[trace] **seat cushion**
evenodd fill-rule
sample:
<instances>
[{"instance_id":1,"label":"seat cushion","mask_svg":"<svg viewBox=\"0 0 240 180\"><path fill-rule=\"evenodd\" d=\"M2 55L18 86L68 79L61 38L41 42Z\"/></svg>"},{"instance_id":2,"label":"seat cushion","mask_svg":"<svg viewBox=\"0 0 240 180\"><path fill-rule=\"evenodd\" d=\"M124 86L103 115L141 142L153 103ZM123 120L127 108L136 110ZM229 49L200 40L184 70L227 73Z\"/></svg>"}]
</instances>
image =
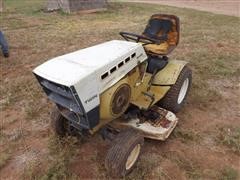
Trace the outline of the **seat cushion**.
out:
<instances>
[{"instance_id":1,"label":"seat cushion","mask_svg":"<svg viewBox=\"0 0 240 180\"><path fill-rule=\"evenodd\" d=\"M156 44L151 44L145 45L145 49L148 53L152 54L150 53L157 54L163 54L163 55L168 53L169 44L166 42L162 43L160 45Z\"/></svg>"}]
</instances>

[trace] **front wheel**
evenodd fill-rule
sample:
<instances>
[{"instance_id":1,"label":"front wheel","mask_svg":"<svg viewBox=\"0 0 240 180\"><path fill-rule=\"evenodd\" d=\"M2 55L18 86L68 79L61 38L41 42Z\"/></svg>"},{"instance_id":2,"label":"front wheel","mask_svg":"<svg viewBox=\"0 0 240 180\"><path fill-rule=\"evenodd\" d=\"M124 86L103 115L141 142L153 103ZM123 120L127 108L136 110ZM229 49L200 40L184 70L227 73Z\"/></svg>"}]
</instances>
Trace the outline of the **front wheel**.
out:
<instances>
[{"instance_id":1,"label":"front wheel","mask_svg":"<svg viewBox=\"0 0 240 180\"><path fill-rule=\"evenodd\" d=\"M62 116L57 107L54 107L51 114L51 126L52 130L56 136L63 137L67 134L67 122L66 118Z\"/></svg>"},{"instance_id":2,"label":"front wheel","mask_svg":"<svg viewBox=\"0 0 240 180\"><path fill-rule=\"evenodd\" d=\"M171 86L170 90L167 93L164 97L158 104L160 106L166 109L175 113L179 112L180 108L181 109L185 102L191 86L192 78L192 73L191 69L187 66L185 66L182 70L175 84Z\"/></svg>"},{"instance_id":3,"label":"front wheel","mask_svg":"<svg viewBox=\"0 0 240 180\"><path fill-rule=\"evenodd\" d=\"M138 159L140 155L144 140L143 136L137 131L133 129L126 129L118 134L116 138L117 139L114 139L112 147L109 150L107 154L105 162L105 166L109 174L115 177L122 177L128 174L132 170Z\"/></svg>"}]
</instances>

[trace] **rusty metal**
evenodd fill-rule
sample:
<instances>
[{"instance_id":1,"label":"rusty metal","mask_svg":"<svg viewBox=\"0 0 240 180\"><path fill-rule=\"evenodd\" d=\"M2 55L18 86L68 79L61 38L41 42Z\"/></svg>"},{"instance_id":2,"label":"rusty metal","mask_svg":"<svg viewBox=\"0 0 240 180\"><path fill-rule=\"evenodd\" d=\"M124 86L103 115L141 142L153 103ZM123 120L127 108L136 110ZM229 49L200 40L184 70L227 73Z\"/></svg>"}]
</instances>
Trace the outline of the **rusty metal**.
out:
<instances>
[{"instance_id":1,"label":"rusty metal","mask_svg":"<svg viewBox=\"0 0 240 180\"><path fill-rule=\"evenodd\" d=\"M166 116L168 112L168 111L164 109L162 109L156 106L153 106L152 108L146 111L142 111L140 114L139 119L141 120L140 123L144 123L147 122L153 126L155 127L159 127L162 126L164 128L168 128L171 122L167 118L166 120Z\"/></svg>"},{"instance_id":2,"label":"rusty metal","mask_svg":"<svg viewBox=\"0 0 240 180\"><path fill-rule=\"evenodd\" d=\"M165 140L171 133L176 126L178 119L175 114L169 111L156 106L154 106L148 110L142 111L144 110L140 110L138 111L133 109L133 113L131 110L127 117L125 118L119 118L119 119L112 122L111 126L115 127L116 128L123 128L130 127L135 129L141 132L145 138L147 138L159 140ZM137 117L133 117L136 116L137 114Z\"/></svg>"}]
</instances>

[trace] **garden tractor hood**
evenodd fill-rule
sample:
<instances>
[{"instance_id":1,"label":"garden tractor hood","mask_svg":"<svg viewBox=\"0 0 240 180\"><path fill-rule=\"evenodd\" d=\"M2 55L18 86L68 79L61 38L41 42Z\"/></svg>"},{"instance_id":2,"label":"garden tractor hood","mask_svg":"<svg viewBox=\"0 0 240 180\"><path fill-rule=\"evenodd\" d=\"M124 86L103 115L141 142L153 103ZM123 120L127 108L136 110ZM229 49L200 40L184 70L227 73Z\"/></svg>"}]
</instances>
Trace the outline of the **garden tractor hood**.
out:
<instances>
[{"instance_id":1,"label":"garden tractor hood","mask_svg":"<svg viewBox=\"0 0 240 180\"><path fill-rule=\"evenodd\" d=\"M70 53L65 55L54 58L46 62L34 69L34 73L44 78L57 83L68 86L72 86L76 84L82 80L88 78L92 76L100 80L102 75L116 65L125 58L134 53L138 52L143 55L140 60L141 62L147 58L141 45L137 43L123 41L117 40L107 42L87 48ZM129 68L124 68L126 71L120 74L119 77L123 77ZM100 88L100 92L104 90L108 87L103 87L103 89ZM119 80L121 78L116 78L115 80ZM113 84L117 82L112 82Z\"/></svg>"},{"instance_id":2,"label":"garden tractor hood","mask_svg":"<svg viewBox=\"0 0 240 180\"><path fill-rule=\"evenodd\" d=\"M64 85L64 89L70 88L73 93L77 95L87 113L100 104L100 94L115 84L121 79L130 71L140 63L147 59L147 56L141 44L130 42L115 40L107 42L58 57L52 59L35 68L33 71L40 83L46 91L45 91L50 99L56 103L68 108L70 107L64 103L60 102L59 98L51 98L55 93L59 94L63 94L60 87ZM50 93L51 91L55 92Z\"/></svg>"}]
</instances>

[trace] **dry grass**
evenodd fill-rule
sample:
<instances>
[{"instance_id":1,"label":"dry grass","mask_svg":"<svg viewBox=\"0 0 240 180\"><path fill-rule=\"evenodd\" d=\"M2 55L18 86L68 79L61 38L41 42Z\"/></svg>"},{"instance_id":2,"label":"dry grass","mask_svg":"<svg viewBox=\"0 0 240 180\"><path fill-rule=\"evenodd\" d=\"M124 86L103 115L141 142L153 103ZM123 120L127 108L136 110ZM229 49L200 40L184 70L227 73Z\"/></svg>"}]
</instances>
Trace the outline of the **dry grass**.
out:
<instances>
[{"instance_id":1,"label":"dry grass","mask_svg":"<svg viewBox=\"0 0 240 180\"><path fill-rule=\"evenodd\" d=\"M221 176L218 178L221 180L237 180L238 176L238 172L234 169L230 167L225 167L222 171Z\"/></svg>"},{"instance_id":2,"label":"dry grass","mask_svg":"<svg viewBox=\"0 0 240 180\"><path fill-rule=\"evenodd\" d=\"M224 145L226 146L233 151L239 154L240 154L240 128L230 128L224 127L226 128L220 128L219 132L218 141L219 143Z\"/></svg>"},{"instance_id":3,"label":"dry grass","mask_svg":"<svg viewBox=\"0 0 240 180\"><path fill-rule=\"evenodd\" d=\"M206 132L201 123L196 120L205 113L210 114L206 118L205 125L212 124L207 131L212 131L212 126L224 127L227 122L232 133L219 129L214 135L219 143L215 148L221 148L223 144L232 151L222 150L229 159L235 159L235 151L239 151L239 135L232 130L234 125L240 127L240 124L224 121L220 122L217 115L226 113L220 109L223 105L231 101L231 105L236 106L237 99L229 99L217 89L228 92L238 92L236 83L240 75L239 55L240 41L240 22L239 18L170 7L153 5L114 3L110 3L107 11L91 14L72 14L68 15L61 12L50 13L43 13L41 10L45 0L5 0L7 9L0 17L2 26L10 45L11 57L7 59L1 59L0 64L1 68L0 75L0 104L1 112L19 112L19 114L11 114L11 121L7 115L3 128L7 132L12 132L21 124L20 128L23 133L27 129L28 134L12 143L8 138L1 138L1 146L12 149L11 156L15 153L21 153L25 146L31 149L39 144L27 144L36 141L40 143L48 137L48 131L45 127L49 124L49 110L51 106L31 72L33 68L51 58L89 46L113 39L120 39L118 31L126 31L138 33L142 32L150 16L157 12L175 14L181 18L181 41L179 47L171 54L170 59L179 59L188 61L193 71L193 85L188 104L181 115L183 118L180 123L180 128L176 129L173 137L165 144L161 145L161 148L168 147L170 143L178 147L180 140L181 145L187 149L195 142L201 145ZM171 172L161 168L160 162L165 158L178 167L183 173L185 178L197 179L213 177L209 174L203 176L204 165L187 157L176 154L168 157L161 153L161 149L155 150L156 143L147 143L149 147L148 151L142 157L136 168L126 179L171 179ZM39 163L31 163L25 168L23 176L28 179L38 178L47 179L57 178L64 179L77 177L71 173L69 166L77 153L78 146L74 144L62 143L50 137L48 151ZM108 179L102 161L98 156L104 156L97 151L91 158L98 164L94 170L100 176L94 178ZM210 82L231 82L232 86L226 88L224 84L218 84L218 89L214 88ZM232 170L227 170L222 172L224 177L238 177ZM9 155L4 153L0 163L7 167ZM217 163L216 168L211 170L215 178L221 163ZM192 109L198 109L203 114L189 115ZM192 119L197 125L192 124L191 128L187 129L184 123L191 123ZM20 177L16 172L13 177ZM3 173L7 172L3 167Z\"/></svg>"},{"instance_id":4,"label":"dry grass","mask_svg":"<svg viewBox=\"0 0 240 180\"><path fill-rule=\"evenodd\" d=\"M187 143L190 141L199 142L201 140L201 136L199 135L200 134L192 130L187 130L181 129L178 127L176 127L175 131L173 133L174 138L179 138L182 142Z\"/></svg>"},{"instance_id":5,"label":"dry grass","mask_svg":"<svg viewBox=\"0 0 240 180\"><path fill-rule=\"evenodd\" d=\"M10 154L5 152L1 152L0 157L0 170L3 166L4 168L4 164L5 166L10 158Z\"/></svg>"},{"instance_id":6,"label":"dry grass","mask_svg":"<svg viewBox=\"0 0 240 180\"><path fill-rule=\"evenodd\" d=\"M72 160L74 160L74 156L77 152L76 150L77 148L76 143L78 142L77 139L71 137L64 139L60 139L56 137L53 137L50 141L49 147L50 153L49 163L48 166L46 174L42 176L42 179L66 179L74 177L74 175L70 173L68 167Z\"/></svg>"},{"instance_id":7,"label":"dry grass","mask_svg":"<svg viewBox=\"0 0 240 180\"><path fill-rule=\"evenodd\" d=\"M144 157L141 158L136 167L131 174L127 177L126 176L126 180L130 180L131 179L135 180L140 179L148 179L150 174L154 174L154 176L157 180L158 179L165 176L164 175L161 169L157 168L156 169L158 162L161 158L159 155L155 154L146 153Z\"/></svg>"},{"instance_id":8,"label":"dry grass","mask_svg":"<svg viewBox=\"0 0 240 180\"><path fill-rule=\"evenodd\" d=\"M198 179L200 178L202 173L200 168L198 164L192 160L187 158L186 156L175 152L171 151L163 156L167 158L174 162L186 173L187 177L187 178L192 179Z\"/></svg>"},{"instance_id":9,"label":"dry grass","mask_svg":"<svg viewBox=\"0 0 240 180\"><path fill-rule=\"evenodd\" d=\"M23 177L25 179L40 179L44 180L51 179L76 179L75 175L70 172L69 168L68 168L70 163L74 160L75 155L77 152L77 148L79 144L79 142L76 138L70 137L68 137L64 139L59 139L58 137L52 136L51 136L49 140L48 149L49 147L49 153L47 158L45 159L41 159L30 162L25 168L24 170Z\"/></svg>"}]
</instances>

